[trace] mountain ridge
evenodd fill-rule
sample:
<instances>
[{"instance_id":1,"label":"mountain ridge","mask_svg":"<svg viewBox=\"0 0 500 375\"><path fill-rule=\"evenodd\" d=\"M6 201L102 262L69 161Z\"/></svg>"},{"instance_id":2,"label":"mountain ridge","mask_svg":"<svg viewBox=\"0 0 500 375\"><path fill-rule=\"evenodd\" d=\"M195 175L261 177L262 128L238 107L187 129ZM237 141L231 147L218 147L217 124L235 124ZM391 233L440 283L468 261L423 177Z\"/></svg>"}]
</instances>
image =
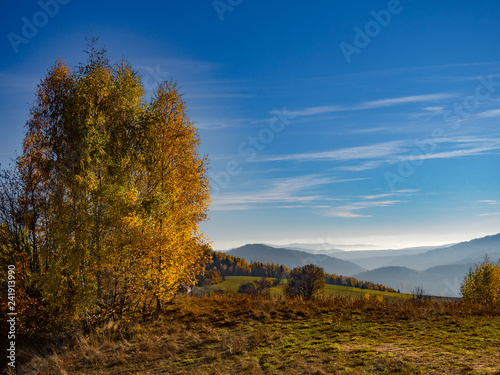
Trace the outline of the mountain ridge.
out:
<instances>
[{"instance_id":1,"label":"mountain ridge","mask_svg":"<svg viewBox=\"0 0 500 375\"><path fill-rule=\"evenodd\" d=\"M415 247L396 250L348 251L331 248L336 256L262 244L248 244L225 252L231 255L239 256L249 262L254 261L281 264L291 268L308 264L314 264L321 267L328 273L352 277L361 280L382 284L410 294L417 286L423 288L426 292L434 295L454 297L459 296L461 284L468 271L474 264L480 262L487 253L495 263L500 256L500 233L449 245L444 245L433 247ZM366 254L375 256L361 257ZM326 246L325 243L318 246Z\"/></svg>"},{"instance_id":2,"label":"mountain ridge","mask_svg":"<svg viewBox=\"0 0 500 375\"><path fill-rule=\"evenodd\" d=\"M325 272L345 276L353 276L354 274L366 271L366 269L352 262L322 254L313 254L302 251L283 248L277 248L262 244L248 244L228 251L225 253L245 259L248 262L257 261L265 263L272 263L281 264L289 268L300 267L309 264L313 264L323 268Z\"/></svg>"}]
</instances>

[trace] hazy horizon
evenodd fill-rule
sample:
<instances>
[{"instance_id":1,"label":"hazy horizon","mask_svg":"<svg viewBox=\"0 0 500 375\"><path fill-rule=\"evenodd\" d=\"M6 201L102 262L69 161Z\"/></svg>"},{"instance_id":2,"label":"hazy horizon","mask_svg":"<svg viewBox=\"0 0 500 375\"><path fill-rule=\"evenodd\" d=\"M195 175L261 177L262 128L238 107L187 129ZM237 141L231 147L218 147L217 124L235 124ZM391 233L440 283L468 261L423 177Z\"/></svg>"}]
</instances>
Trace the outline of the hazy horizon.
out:
<instances>
[{"instance_id":1,"label":"hazy horizon","mask_svg":"<svg viewBox=\"0 0 500 375\"><path fill-rule=\"evenodd\" d=\"M418 240L410 236L406 237L402 236L398 237L394 236L382 237L369 237L363 238L367 241L373 241L373 243L355 243L356 239L349 239L355 242L342 242L338 243L330 242L321 242L321 239L316 239L299 238L294 241L289 241L285 239L276 242L256 241L249 240L247 241L236 241L232 243L228 242L227 243L221 242L226 247L221 247L213 246L214 250L221 251L226 251L249 244L261 244L278 247L283 247L295 245L316 245L318 250L323 250L336 249L346 251L357 251L398 250L417 247L438 247L457 244L457 243L470 241L475 239L498 234L496 233L489 233L476 236L459 235L449 238L459 238L459 240L445 240L445 235L435 240ZM313 249L314 246L312 246L307 249Z\"/></svg>"}]
</instances>

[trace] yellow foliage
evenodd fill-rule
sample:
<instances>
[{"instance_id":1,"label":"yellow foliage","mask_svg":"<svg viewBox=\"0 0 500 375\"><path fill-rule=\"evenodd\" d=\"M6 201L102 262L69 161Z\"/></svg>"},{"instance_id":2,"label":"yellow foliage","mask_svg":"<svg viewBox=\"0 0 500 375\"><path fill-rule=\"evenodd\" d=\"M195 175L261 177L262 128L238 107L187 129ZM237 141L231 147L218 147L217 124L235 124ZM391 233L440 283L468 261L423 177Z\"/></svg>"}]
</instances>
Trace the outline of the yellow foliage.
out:
<instances>
[{"instance_id":1,"label":"yellow foliage","mask_svg":"<svg viewBox=\"0 0 500 375\"><path fill-rule=\"evenodd\" d=\"M376 295L375 300L378 303L384 303L385 301L384 302L384 297L381 295Z\"/></svg>"},{"instance_id":2,"label":"yellow foliage","mask_svg":"<svg viewBox=\"0 0 500 375\"><path fill-rule=\"evenodd\" d=\"M37 264L45 298L56 310L70 310L80 316L88 317L100 310L112 312L137 304L155 300L158 308L175 294L180 286L191 283L200 272L205 241L198 229L198 223L205 219L209 201L209 187L206 175L207 161L197 155L198 136L175 84L166 82L159 86L150 104L146 105L140 78L124 61L115 66L110 65L103 51L98 51L92 43L88 62L72 73L67 65L58 60L38 87L36 102L31 112L19 167L26 189L24 198L32 209L29 227L33 246L37 252Z\"/></svg>"},{"instance_id":3,"label":"yellow foliage","mask_svg":"<svg viewBox=\"0 0 500 375\"><path fill-rule=\"evenodd\" d=\"M471 269L465 278L461 288L462 297L464 301L478 303L484 305L500 304L500 263L493 264L486 255L483 262L474 266L474 270Z\"/></svg>"}]
</instances>

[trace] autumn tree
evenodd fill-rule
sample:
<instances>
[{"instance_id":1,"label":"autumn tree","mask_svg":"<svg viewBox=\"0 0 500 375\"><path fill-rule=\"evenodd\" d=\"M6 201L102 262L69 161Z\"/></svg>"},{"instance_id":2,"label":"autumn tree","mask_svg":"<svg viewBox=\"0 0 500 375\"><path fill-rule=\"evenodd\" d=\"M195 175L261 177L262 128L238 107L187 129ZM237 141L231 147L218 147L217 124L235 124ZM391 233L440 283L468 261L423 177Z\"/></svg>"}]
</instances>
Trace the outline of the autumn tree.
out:
<instances>
[{"instance_id":1,"label":"autumn tree","mask_svg":"<svg viewBox=\"0 0 500 375\"><path fill-rule=\"evenodd\" d=\"M295 268L290 272L285 291L286 295L290 297L298 297L306 299L310 299L324 291L325 285L325 275L323 269L311 264Z\"/></svg>"},{"instance_id":2,"label":"autumn tree","mask_svg":"<svg viewBox=\"0 0 500 375\"><path fill-rule=\"evenodd\" d=\"M139 75L124 61L111 65L104 49L98 49L94 40L89 43L87 62L72 70L63 61L56 61L38 87L35 102L30 114L19 169L24 188L22 200L27 208L26 227L47 303L56 311L70 312L76 318L86 319L104 312L122 311L126 307L141 305L144 309L153 302L159 310L184 283L190 283L202 269L204 239L197 226L205 218L209 202L209 187L206 175L207 160L197 154L199 140L196 129L187 116L185 105L175 83L167 82L160 84L148 104Z\"/></svg>"},{"instance_id":3,"label":"autumn tree","mask_svg":"<svg viewBox=\"0 0 500 375\"><path fill-rule=\"evenodd\" d=\"M0 260L3 265L13 265L21 260L30 262L34 262L34 256L29 256L30 249L28 244L27 233L24 223L24 215L23 208L20 204L20 196L22 189L22 182L18 174L11 170L0 170ZM5 266L0 272L5 272Z\"/></svg>"},{"instance_id":4,"label":"autumn tree","mask_svg":"<svg viewBox=\"0 0 500 375\"><path fill-rule=\"evenodd\" d=\"M17 331L22 334L43 333L49 332L52 327L48 319L48 313L41 301L41 291L36 278L38 272L37 263L37 255L30 243L28 235L28 228L26 224L26 207L22 204L23 186L22 179L15 169L0 170L0 265L0 287L6 292L8 288L9 273L13 271L15 291L15 297L5 294L5 298L0 301L0 311L10 311L14 307L17 314Z\"/></svg>"},{"instance_id":5,"label":"autumn tree","mask_svg":"<svg viewBox=\"0 0 500 375\"><path fill-rule=\"evenodd\" d=\"M481 263L474 265L474 269L471 268L464 279L461 289L462 299L467 302L471 302L486 305L500 304L500 262L496 264L492 263L486 255L484 259Z\"/></svg>"}]
</instances>

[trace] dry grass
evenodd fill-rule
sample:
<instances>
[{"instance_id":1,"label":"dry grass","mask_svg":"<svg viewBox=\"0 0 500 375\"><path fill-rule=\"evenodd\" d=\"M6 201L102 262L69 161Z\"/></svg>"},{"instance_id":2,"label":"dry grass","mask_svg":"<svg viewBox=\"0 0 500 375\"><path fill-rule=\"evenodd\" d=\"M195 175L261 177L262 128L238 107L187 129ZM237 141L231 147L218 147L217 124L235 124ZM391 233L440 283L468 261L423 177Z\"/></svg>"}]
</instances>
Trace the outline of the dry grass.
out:
<instances>
[{"instance_id":1,"label":"dry grass","mask_svg":"<svg viewBox=\"0 0 500 375\"><path fill-rule=\"evenodd\" d=\"M453 373L500 374L500 319L498 310L467 306L456 302L435 301L387 303L374 300L328 299L312 301L277 299L255 299L248 296L231 293L200 297L182 297L176 300L162 316L134 322L110 322L88 335L77 334L71 342L55 354L43 356L33 354L20 373L33 374L286 374L355 374L378 373L434 374Z\"/></svg>"}]
</instances>

